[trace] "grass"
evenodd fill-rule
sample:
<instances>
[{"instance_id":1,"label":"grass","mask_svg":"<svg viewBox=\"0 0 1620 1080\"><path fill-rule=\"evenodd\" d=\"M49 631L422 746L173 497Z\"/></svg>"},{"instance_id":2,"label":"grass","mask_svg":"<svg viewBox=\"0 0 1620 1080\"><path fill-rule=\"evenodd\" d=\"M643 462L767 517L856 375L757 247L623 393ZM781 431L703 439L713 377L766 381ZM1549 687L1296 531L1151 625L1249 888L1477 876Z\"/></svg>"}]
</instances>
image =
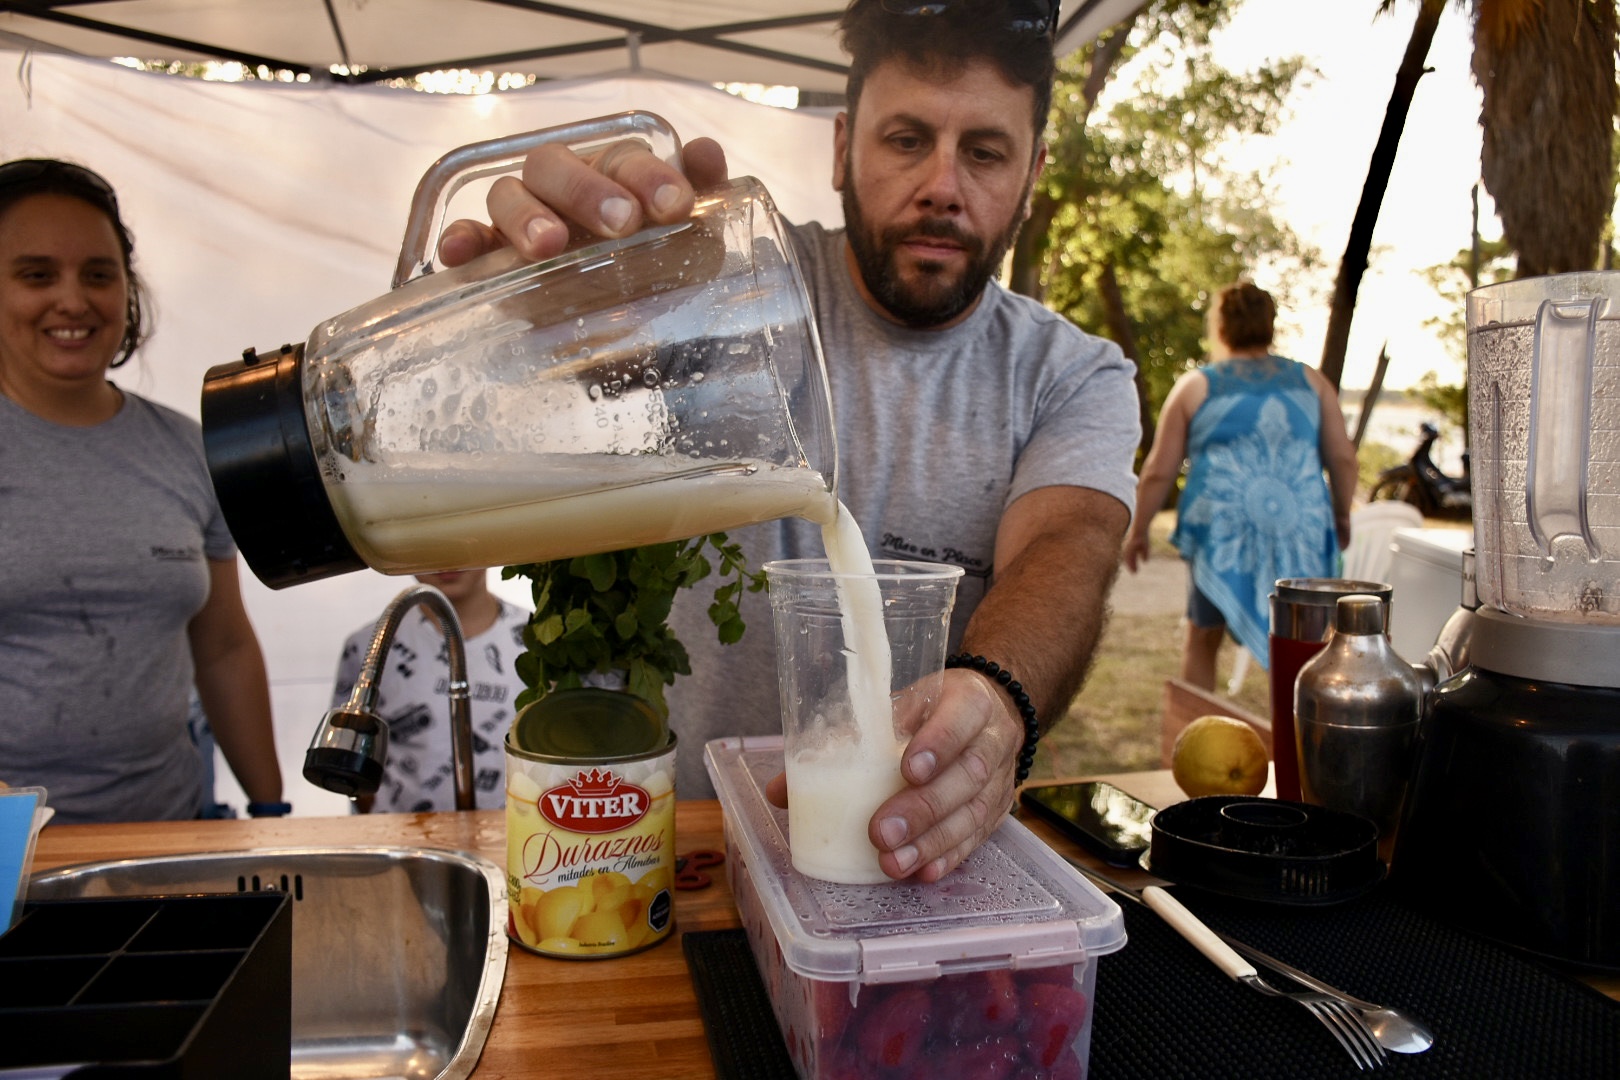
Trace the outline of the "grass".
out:
<instances>
[{"instance_id":1,"label":"grass","mask_svg":"<svg viewBox=\"0 0 1620 1080\"><path fill-rule=\"evenodd\" d=\"M1164 680L1179 674L1182 631L1180 613L1140 615L1115 613L1106 628L1086 684L1062 721L1041 741L1031 776L1039 778L1160 768L1159 713ZM1258 715L1269 716L1269 689L1265 672L1251 660L1246 677L1233 701ZM1151 529L1152 559L1179 559L1179 555L1167 541L1175 516L1167 511L1157 516ZM1222 648L1217 674L1217 690L1224 695L1237 647L1229 640Z\"/></svg>"}]
</instances>

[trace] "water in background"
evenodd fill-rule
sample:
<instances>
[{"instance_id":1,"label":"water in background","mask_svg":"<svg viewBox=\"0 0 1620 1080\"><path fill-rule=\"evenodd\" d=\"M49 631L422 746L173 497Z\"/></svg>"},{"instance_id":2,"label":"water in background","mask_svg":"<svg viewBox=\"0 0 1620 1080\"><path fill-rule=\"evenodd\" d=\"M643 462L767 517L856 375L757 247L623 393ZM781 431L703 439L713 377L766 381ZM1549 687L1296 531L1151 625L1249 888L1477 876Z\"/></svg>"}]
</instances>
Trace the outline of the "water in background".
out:
<instances>
[{"instance_id":1,"label":"water in background","mask_svg":"<svg viewBox=\"0 0 1620 1080\"><path fill-rule=\"evenodd\" d=\"M1465 448L1465 435L1461 427L1445 420L1438 411L1420 402L1381 397L1374 405L1368 429L1362 440L1363 445L1377 443L1393 448L1404 461L1415 451L1421 439L1420 425L1427 420L1440 429L1441 435L1431 453L1434 463L1449 475L1460 476L1462 471L1462 455ZM1345 404L1344 409L1347 430L1353 437L1359 414L1359 405Z\"/></svg>"}]
</instances>

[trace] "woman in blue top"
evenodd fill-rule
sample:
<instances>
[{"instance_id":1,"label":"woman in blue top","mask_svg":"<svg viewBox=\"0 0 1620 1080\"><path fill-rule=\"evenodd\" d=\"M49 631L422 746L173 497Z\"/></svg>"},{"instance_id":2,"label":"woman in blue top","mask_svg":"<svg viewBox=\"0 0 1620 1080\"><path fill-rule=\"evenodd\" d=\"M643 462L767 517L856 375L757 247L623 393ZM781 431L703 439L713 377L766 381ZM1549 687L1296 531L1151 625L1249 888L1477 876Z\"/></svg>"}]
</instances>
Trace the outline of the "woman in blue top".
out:
<instances>
[{"instance_id":1,"label":"woman in blue top","mask_svg":"<svg viewBox=\"0 0 1620 1080\"><path fill-rule=\"evenodd\" d=\"M1189 467L1172 541L1192 568L1181 678L1206 690L1214 687L1216 655L1227 630L1265 666L1268 656L1269 596L1277 579L1334 576L1350 536L1349 515L1357 478L1356 450L1348 437L1335 390L1321 372L1270 352L1275 316L1273 297L1250 282L1239 282L1218 293L1208 315L1214 361L1179 378L1166 398L1154 441L1139 476L1136 514L1124 548L1124 563L1132 572L1149 557L1149 527L1186 461Z\"/></svg>"}]
</instances>

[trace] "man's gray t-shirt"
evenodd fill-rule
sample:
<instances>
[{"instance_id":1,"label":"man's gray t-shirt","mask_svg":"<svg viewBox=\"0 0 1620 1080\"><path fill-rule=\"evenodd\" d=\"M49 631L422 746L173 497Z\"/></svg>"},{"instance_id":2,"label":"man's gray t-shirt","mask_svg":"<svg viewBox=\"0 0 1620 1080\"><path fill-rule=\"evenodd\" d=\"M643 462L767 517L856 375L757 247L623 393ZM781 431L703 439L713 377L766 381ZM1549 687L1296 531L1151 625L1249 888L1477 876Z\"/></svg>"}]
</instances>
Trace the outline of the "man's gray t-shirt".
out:
<instances>
[{"instance_id":1,"label":"man's gray t-shirt","mask_svg":"<svg viewBox=\"0 0 1620 1080\"><path fill-rule=\"evenodd\" d=\"M843 232L812 224L792 228L795 247L813 302L827 366L839 452L838 495L862 530L874 557L950 563L962 567L949 644L954 651L968 619L990 585L996 531L1005 508L1036 488L1058 485L1096 489L1132 507L1136 485L1132 467L1140 432L1133 366L1113 343L1084 333L1062 316L993 283L965 321L947 330L919 332L881 319L859 295L845 259ZM679 598L670 623L691 654L693 674L678 678L669 692L672 724L679 735L677 791L682 798L708 797L713 791L701 761L705 741L722 735L778 733L780 720L771 611L763 593L746 596L743 614L749 628L741 642L721 647L706 612L713 590L706 580ZM773 558L824 558L819 526L791 518L733 531L754 570Z\"/></svg>"},{"instance_id":2,"label":"man's gray t-shirt","mask_svg":"<svg viewBox=\"0 0 1620 1080\"><path fill-rule=\"evenodd\" d=\"M61 822L195 818L202 800L202 763L185 726L194 671L185 627L209 598L209 560L231 559L236 554L206 470L200 428L192 419L126 392L120 412L102 424L84 428L52 424L0 396L0 768L0 779L12 785L44 785Z\"/></svg>"}]
</instances>

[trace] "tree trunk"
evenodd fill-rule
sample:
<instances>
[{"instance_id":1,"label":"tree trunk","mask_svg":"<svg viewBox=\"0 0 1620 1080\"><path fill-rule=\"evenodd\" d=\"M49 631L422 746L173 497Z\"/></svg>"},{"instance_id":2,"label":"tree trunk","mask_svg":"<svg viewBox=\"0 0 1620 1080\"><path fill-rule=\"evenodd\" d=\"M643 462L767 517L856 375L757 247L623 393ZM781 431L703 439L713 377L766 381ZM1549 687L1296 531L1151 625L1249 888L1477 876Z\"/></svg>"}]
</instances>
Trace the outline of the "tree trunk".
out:
<instances>
[{"instance_id":1,"label":"tree trunk","mask_svg":"<svg viewBox=\"0 0 1620 1080\"><path fill-rule=\"evenodd\" d=\"M1518 255L1518 275L1527 276L1591 269L1598 261L1606 222L1614 206L1614 126L1616 110L1615 53L1617 12L1613 0L1537 0L1536 4L1498 1L1480 5L1472 66L1483 93L1481 177L1496 203L1505 239Z\"/></svg>"},{"instance_id":2,"label":"tree trunk","mask_svg":"<svg viewBox=\"0 0 1620 1080\"><path fill-rule=\"evenodd\" d=\"M1142 435L1141 447L1144 452L1151 446L1155 434L1156 426L1144 377L1139 362L1139 356L1133 326L1129 317L1113 263L1109 262L1103 266L1099 276L1098 289L1108 326L1108 334L1120 347L1125 357L1137 365L1135 380L1138 396Z\"/></svg>"},{"instance_id":3,"label":"tree trunk","mask_svg":"<svg viewBox=\"0 0 1620 1080\"><path fill-rule=\"evenodd\" d=\"M1044 270L1047 251L1050 247L1049 231L1059 205L1045 191L1037 189L1032 196L1030 217L1023 224L1012 248L1008 287L1011 291L1039 300L1044 300Z\"/></svg>"},{"instance_id":4,"label":"tree trunk","mask_svg":"<svg viewBox=\"0 0 1620 1080\"><path fill-rule=\"evenodd\" d=\"M1011 291L1040 300L1044 298L1044 271L1047 253L1051 246L1049 232L1058 209L1056 201L1037 183L1032 193L1030 217L1021 228L1011 251L1008 284ZM1082 91L1087 106L1083 115L1088 118L1110 74L1122 54L1137 19L1139 10L1096 43Z\"/></svg>"},{"instance_id":5,"label":"tree trunk","mask_svg":"<svg viewBox=\"0 0 1620 1080\"><path fill-rule=\"evenodd\" d=\"M1369 423L1371 414L1381 393L1382 385L1387 369L1389 361L1386 342L1380 351L1372 380L1366 390L1358 413L1356 429L1351 442L1359 450Z\"/></svg>"},{"instance_id":6,"label":"tree trunk","mask_svg":"<svg viewBox=\"0 0 1620 1080\"><path fill-rule=\"evenodd\" d=\"M1368 173L1351 227L1337 276L1324 344L1321 370L1336 389L1340 385L1350 329L1361 281L1367 267L1373 232L1390 177L1403 128L1418 81L1426 71L1424 63L1446 0L1423 0L1387 106L1384 121L1369 164Z\"/></svg>"}]
</instances>

